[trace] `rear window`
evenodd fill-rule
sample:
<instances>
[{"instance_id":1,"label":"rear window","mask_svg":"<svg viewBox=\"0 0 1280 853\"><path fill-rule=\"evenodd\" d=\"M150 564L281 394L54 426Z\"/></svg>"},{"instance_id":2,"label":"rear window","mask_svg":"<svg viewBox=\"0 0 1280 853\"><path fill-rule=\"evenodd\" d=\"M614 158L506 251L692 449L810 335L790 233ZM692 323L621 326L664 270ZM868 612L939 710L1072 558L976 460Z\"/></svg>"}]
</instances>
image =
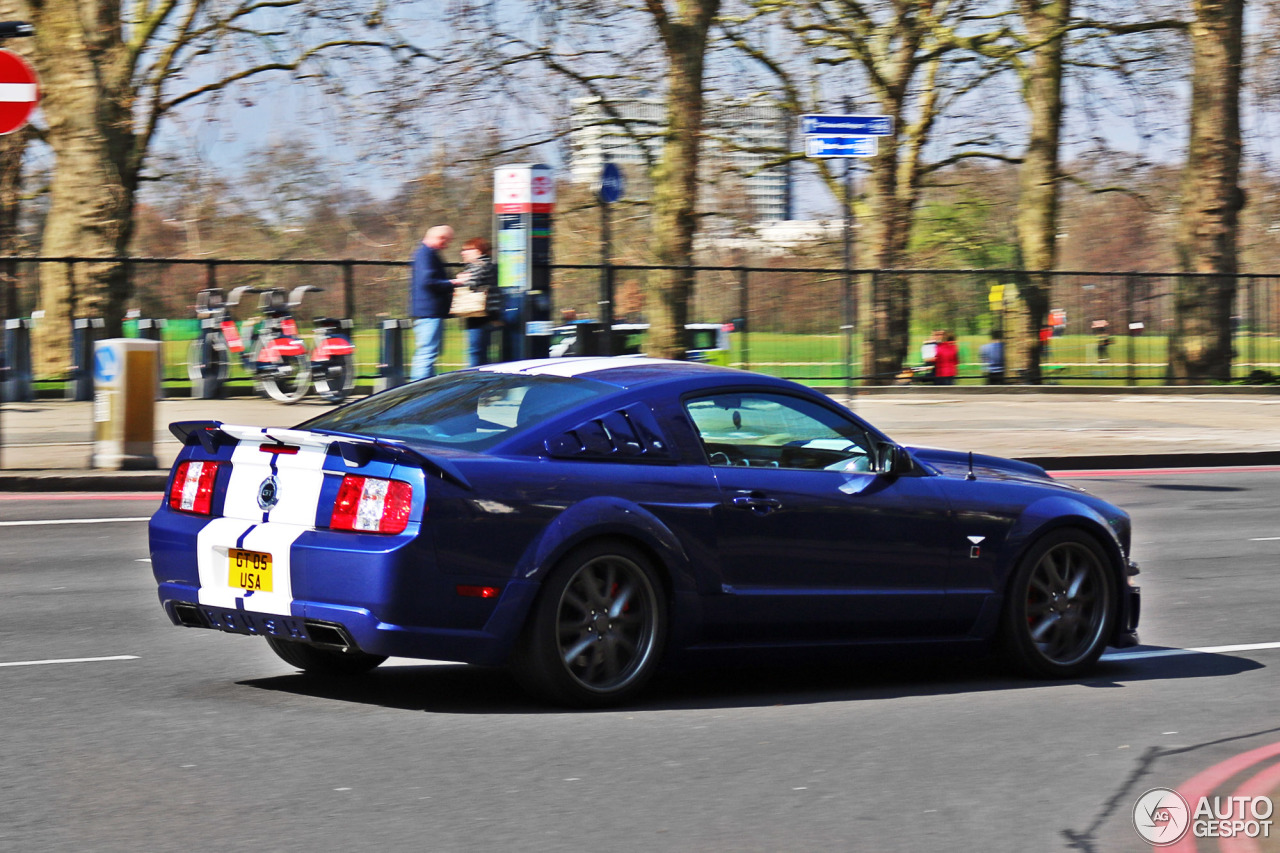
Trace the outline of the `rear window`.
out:
<instances>
[{"instance_id":1,"label":"rear window","mask_svg":"<svg viewBox=\"0 0 1280 853\"><path fill-rule=\"evenodd\" d=\"M619 390L616 386L585 379L479 371L452 373L393 389L325 414L299 425L301 429L323 430L428 443L474 450L484 449L590 399L606 396Z\"/></svg>"}]
</instances>

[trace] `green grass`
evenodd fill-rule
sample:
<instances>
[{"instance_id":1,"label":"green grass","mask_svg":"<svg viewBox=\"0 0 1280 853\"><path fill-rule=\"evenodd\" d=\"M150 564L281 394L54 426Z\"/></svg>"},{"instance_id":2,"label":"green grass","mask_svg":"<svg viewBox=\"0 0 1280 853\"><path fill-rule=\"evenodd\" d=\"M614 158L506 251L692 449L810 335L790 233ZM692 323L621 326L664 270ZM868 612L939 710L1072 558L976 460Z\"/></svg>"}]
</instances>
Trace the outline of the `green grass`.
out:
<instances>
[{"instance_id":1,"label":"green grass","mask_svg":"<svg viewBox=\"0 0 1280 853\"><path fill-rule=\"evenodd\" d=\"M1169 344L1165 336L1113 337L1108 362L1099 362L1096 338L1088 334L1053 338L1043 367L1046 383L1055 384L1124 386L1132 379L1142 385L1164 385ZM753 331L750 335L732 334L728 364L747 367L754 371L815 384L844 382L846 375L844 335L795 334ZM1271 336L1239 337L1236 342L1238 354L1234 375L1241 380L1256 366L1280 375L1280 339ZM182 394L189 386L187 371L188 340L164 340L165 386L173 393ZM984 378L977 352L988 339L982 335L966 335L957 339L961 359L959 385L983 384ZM380 351L380 330L366 330L355 333L357 375L366 380L376 375ZM465 365L465 331L460 323L448 323L439 367L445 372ZM928 333L921 331L914 336L907 357L908 365L920 366L920 346ZM233 364L230 380L234 387L245 388L252 382L249 374L238 362ZM859 370L862 336L853 337L854 371ZM413 351L412 330L404 330L406 367ZM40 381L41 387L55 387L62 382Z\"/></svg>"}]
</instances>

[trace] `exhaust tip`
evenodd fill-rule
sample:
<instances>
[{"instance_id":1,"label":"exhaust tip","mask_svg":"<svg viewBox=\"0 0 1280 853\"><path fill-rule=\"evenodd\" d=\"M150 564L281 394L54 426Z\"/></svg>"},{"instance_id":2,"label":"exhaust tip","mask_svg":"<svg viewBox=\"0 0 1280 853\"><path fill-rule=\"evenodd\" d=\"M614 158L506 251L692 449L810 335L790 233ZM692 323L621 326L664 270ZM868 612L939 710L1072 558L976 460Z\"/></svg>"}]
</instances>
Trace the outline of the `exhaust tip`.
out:
<instances>
[{"instance_id":1,"label":"exhaust tip","mask_svg":"<svg viewBox=\"0 0 1280 853\"><path fill-rule=\"evenodd\" d=\"M197 606L189 603L174 603L173 611L179 624L185 627L207 628L211 627Z\"/></svg>"},{"instance_id":2,"label":"exhaust tip","mask_svg":"<svg viewBox=\"0 0 1280 853\"><path fill-rule=\"evenodd\" d=\"M315 645L347 651L352 651L356 649L356 644L343 626L333 623L320 622L307 620L305 624L306 630L311 643Z\"/></svg>"}]
</instances>

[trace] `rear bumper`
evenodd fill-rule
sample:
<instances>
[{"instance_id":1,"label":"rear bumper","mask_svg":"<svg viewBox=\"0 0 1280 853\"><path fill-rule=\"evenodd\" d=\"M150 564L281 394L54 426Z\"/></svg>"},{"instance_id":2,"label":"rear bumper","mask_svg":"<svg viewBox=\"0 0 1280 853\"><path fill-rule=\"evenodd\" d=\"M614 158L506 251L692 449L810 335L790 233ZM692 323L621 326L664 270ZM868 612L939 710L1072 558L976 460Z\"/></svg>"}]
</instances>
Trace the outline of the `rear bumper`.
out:
<instances>
[{"instance_id":1,"label":"rear bumper","mask_svg":"<svg viewBox=\"0 0 1280 853\"><path fill-rule=\"evenodd\" d=\"M293 601L290 616L199 604L197 588L183 584L161 583L158 597L174 625L213 629L235 634L271 636L328 647L351 648L368 654L454 661L482 665L500 665L506 662L522 629L538 587L534 582L508 581L486 624L478 630L388 624L367 609L300 600Z\"/></svg>"}]
</instances>

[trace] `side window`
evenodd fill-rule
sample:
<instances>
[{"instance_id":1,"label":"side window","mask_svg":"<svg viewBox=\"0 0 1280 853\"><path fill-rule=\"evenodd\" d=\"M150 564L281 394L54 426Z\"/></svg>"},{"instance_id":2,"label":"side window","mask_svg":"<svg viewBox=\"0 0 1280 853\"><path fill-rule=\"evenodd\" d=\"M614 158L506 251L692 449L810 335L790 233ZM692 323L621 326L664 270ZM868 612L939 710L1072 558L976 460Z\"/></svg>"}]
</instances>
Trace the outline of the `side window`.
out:
<instances>
[{"instance_id":1,"label":"side window","mask_svg":"<svg viewBox=\"0 0 1280 853\"><path fill-rule=\"evenodd\" d=\"M871 471L873 466L869 439L861 428L820 405L799 398L765 393L731 393L695 398L686 402L686 410L698 433L710 464L717 467L729 466L848 471Z\"/></svg>"}]
</instances>

